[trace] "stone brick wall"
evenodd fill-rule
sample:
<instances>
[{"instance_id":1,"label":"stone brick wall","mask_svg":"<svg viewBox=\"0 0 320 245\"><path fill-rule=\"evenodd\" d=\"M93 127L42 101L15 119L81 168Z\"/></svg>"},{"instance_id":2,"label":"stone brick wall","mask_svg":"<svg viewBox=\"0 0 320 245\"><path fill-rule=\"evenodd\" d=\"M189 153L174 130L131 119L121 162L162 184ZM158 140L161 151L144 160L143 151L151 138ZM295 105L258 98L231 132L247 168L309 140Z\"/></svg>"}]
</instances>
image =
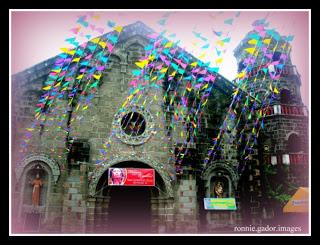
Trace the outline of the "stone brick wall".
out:
<instances>
[{"instance_id":1,"label":"stone brick wall","mask_svg":"<svg viewBox=\"0 0 320 245\"><path fill-rule=\"evenodd\" d=\"M188 175L190 176L186 176L177 183L175 197L175 231L178 233L197 233L199 224L198 216L198 212L197 191L197 184L195 180L192 175Z\"/></svg>"}]
</instances>

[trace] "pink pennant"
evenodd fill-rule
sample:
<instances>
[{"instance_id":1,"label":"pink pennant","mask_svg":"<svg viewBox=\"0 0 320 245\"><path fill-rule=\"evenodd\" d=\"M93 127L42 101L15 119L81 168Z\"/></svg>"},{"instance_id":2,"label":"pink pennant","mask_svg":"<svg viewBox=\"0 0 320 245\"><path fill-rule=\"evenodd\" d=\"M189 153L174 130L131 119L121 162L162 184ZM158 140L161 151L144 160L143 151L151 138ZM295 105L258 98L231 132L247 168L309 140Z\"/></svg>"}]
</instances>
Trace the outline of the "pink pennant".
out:
<instances>
[{"instance_id":1,"label":"pink pennant","mask_svg":"<svg viewBox=\"0 0 320 245\"><path fill-rule=\"evenodd\" d=\"M207 71L206 68L205 70L204 68L203 70L198 73L204 75L208 72Z\"/></svg>"},{"instance_id":2,"label":"pink pennant","mask_svg":"<svg viewBox=\"0 0 320 245\"><path fill-rule=\"evenodd\" d=\"M107 43L107 47L109 52L111 53L113 49L113 47L108 41Z\"/></svg>"},{"instance_id":3,"label":"pink pennant","mask_svg":"<svg viewBox=\"0 0 320 245\"><path fill-rule=\"evenodd\" d=\"M92 54L91 54L87 56L86 55L85 59L88 60L92 58Z\"/></svg>"},{"instance_id":4,"label":"pink pennant","mask_svg":"<svg viewBox=\"0 0 320 245\"><path fill-rule=\"evenodd\" d=\"M214 76L210 74L210 75L203 79L206 81L214 81L215 79L215 77Z\"/></svg>"},{"instance_id":5,"label":"pink pennant","mask_svg":"<svg viewBox=\"0 0 320 245\"><path fill-rule=\"evenodd\" d=\"M160 70L161 69L163 65L161 64L159 65L156 67L154 67L158 70Z\"/></svg>"},{"instance_id":6,"label":"pink pennant","mask_svg":"<svg viewBox=\"0 0 320 245\"><path fill-rule=\"evenodd\" d=\"M137 87L137 80L134 80L130 82L129 85L134 86L132 87Z\"/></svg>"},{"instance_id":7,"label":"pink pennant","mask_svg":"<svg viewBox=\"0 0 320 245\"><path fill-rule=\"evenodd\" d=\"M70 29L71 32L75 34L79 34L78 33L80 29L80 27L78 27Z\"/></svg>"},{"instance_id":8,"label":"pink pennant","mask_svg":"<svg viewBox=\"0 0 320 245\"><path fill-rule=\"evenodd\" d=\"M147 36L148 37L152 39L156 39L159 35L156 33L154 33Z\"/></svg>"},{"instance_id":9,"label":"pink pennant","mask_svg":"<svg viewBox=\"0 0 320 245\"><path fill-rule=\"evenodd\" d=\"M96 31L100 33L101 34L103 34L104 30L103 28L96 28Z\"/></svg>"}]
</instances>

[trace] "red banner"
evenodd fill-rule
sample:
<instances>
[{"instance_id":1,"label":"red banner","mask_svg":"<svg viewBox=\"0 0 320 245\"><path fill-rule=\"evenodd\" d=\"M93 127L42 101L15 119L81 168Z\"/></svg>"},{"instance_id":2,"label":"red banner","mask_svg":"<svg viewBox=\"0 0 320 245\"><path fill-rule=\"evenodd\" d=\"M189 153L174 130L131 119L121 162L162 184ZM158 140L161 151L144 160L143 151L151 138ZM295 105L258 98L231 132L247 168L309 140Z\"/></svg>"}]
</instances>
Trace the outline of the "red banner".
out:
<instances>
[{"instance_id":1,"label":"red banner","mask_svg":"<svg viewBox=\"0 0 320 245\"><path fill-rule=\"evenodd\" d=\"M150 169L130 168L109 168L108 171L108 185L113 186L155 186L155 173L154 169Z\"/></svg>"}]
</instances>

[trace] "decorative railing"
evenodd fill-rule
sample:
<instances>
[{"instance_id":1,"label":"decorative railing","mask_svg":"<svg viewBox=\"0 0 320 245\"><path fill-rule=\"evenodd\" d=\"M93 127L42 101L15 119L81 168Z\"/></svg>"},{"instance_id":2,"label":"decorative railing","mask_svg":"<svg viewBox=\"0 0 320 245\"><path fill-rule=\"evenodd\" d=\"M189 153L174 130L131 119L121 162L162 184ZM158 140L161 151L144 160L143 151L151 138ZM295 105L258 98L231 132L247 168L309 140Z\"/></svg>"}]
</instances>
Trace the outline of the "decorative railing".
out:
<instances>
[{"instance_id":1,"label":"decorative railing","mask_svg":"<svg viewBox=\"0 0 320 245\"><path fill-rule=\"evenodd\" d=\"M307 108L304 106L296 106L288 105L280 104L282 105L277 105L269 106L264 108L265 111L267 116L274 115L294 115L307 116L308 114Z\"/></svg>"},{"instance_id":2,"label":"decorative railing","mask_svg":"<svg viewBox=\"0 0 320 245\"><path fill-rule=\"evenodd\" d=\"M282 68L284 69L282 69L275 67L274 66L274 71L278 73L281 73L281 76L286 77L284 76L297 75L299 76L299 73L297 71L296 66L291 65L287 65ZM262 68L264 68L263 64L262 66L253 68L252 70L247 73L248 77L253 77L259 75L264 75L266 74Z\"/></svg>"},{"instance_id":3,"label":"decorative railing","mask_svg":"<svg viewBox=\"0 0 320 245\"><path fill-rule=\"evenodd\" d=\"M292 165L308 165L309 160L308 158L308 154L304 153L290 153L288 154L281 154L273 155L265 154L264 157L264 163L267 164L275 165L279 164Z\"/></svg>"}]
</instances>

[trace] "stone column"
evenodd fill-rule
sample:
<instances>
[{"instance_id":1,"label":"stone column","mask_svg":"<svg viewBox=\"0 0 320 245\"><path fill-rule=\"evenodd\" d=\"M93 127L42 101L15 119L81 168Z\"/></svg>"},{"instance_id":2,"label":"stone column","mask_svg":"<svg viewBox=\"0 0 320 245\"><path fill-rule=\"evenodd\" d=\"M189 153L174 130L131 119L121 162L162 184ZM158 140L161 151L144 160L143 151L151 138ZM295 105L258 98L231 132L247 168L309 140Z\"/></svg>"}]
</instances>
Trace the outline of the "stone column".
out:
<instances>
[{"instance_id":1,"label":"stone column","mask_svg":"<svg viewBox=\"0 0 320 245\"><path fill-rule=\"evenodd\" d=\"M174 216L174 200L173 198L169 198L162 201L164 201L165 221L166 227L166 233L173 233L175 231Z\"/></svg>"},{"instance_id":2,"label":"stone column","mask_svg":"<svg viewBox=\"0 0 320 245\"><path fill-rule=\"evenodd\" d=\"M91 197L87 199L87 204L86 221L86 233L94 233L94 229L95 213L95 208L96 198Z\"/></svg>"},{"instance_id":3,"label":"stone column","mask_svg":"<svg viewBox=\"0 0 320 245\"><path fill-rule=\"evenodd\" d=\"M102 219L102 209L103 197L98 197L97 196L95 205L94 220L94 232L96 232L100 233L102 229L101 228L103 220Z\"/></svg>"},{"instance_id":4,"label":"stone column","mask_svg":"<svg viewBox=\"0 0 320 245\"><path fill-rule=\"evenodd\" d=\"M158 197L152 197L151 200L151 232L154 233L158 233L159 219L159 204Z\"/></svg>"},{"instance_id":5,"label":"stone column","mask_svg":"<svg viewBox=\"0 0 320 245\"><path fill-rule=\"evenodd\" d=\"M108 232L108 219L109 209L110 197L104 197L101 204L101 230L104 234L107 230Z\"/></svg>"},{"instance_id":6,"label":"stone column","mask_svg":"<svg viewBox=\"0 0 320 245\"><path fill-rule=\"evenodd\" d=\"M175 222L176 226L175 228L178 233L198 233L198 227L199 223L198 216L197 190L196 181L192 175L187 175L183 177L185 178L180 180L176 193L175 209L176 213L176 220Z\"/></svg>"}]
</instances>

